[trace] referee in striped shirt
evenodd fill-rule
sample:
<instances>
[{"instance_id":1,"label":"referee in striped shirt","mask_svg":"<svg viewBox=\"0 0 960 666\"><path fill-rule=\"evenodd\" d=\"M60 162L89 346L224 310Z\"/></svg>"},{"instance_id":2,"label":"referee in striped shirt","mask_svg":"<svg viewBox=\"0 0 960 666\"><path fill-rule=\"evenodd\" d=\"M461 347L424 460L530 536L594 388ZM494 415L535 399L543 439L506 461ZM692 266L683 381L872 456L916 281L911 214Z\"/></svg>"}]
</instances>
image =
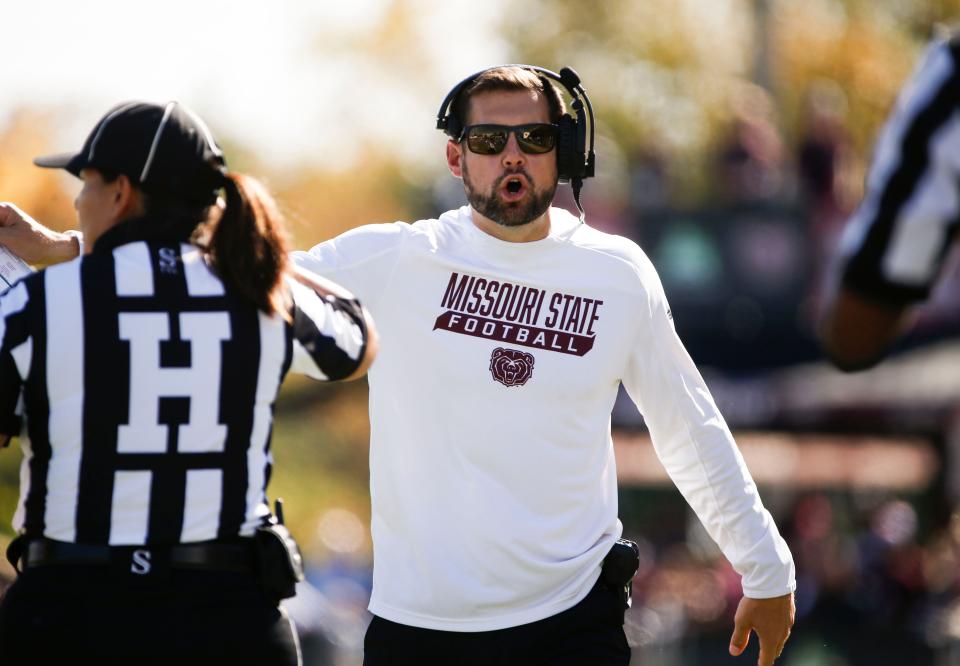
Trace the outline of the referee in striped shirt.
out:
<instances>
[{"instance_id":1,"label":"referee in striped shirt","mask_svg":"<svg viewBox=\"0 0 960 666\"><path fill-rule=\"evenodd\" d=\"M80 257L24 278L0 298L0 444L18 435L24 452L20 500L13 523L20 533L8 555L21 572L0 604L0 662L7 664L298 664L300 657L294 629L277 605L302 573L295 544L270 511L265 492L271 469L270 441L273 406L282 379L289 370L321 380L349 379L364 374L376 350L372 324L355 299L334 284L288 265L281 219L268 193L252 178L227 171L222 153L204 123L184 106L132 103L115 107L96 125L79 153L38 159L38 166L64 168L84 181L76 205L84 246ZM2 206L0 216L17 216L15 207Z\"/></svg>"},{"instance_id":2,"label":"referee in striped shirt","mask_svg":"<svg viewBox=\"0 0 960 666\"><path fill-rule=\"evenodd\" d=\"M879 138L868 179L866 196L845 230L842 245L843 262L839 288L829 301L821 333L824 350L837 366L847 371L867 368L880 361L906 325L909 306L926 298L940 273L960 219L960 36L932 44L914 75L902 91L896 107Z\"/></svg>"}]
</instances>

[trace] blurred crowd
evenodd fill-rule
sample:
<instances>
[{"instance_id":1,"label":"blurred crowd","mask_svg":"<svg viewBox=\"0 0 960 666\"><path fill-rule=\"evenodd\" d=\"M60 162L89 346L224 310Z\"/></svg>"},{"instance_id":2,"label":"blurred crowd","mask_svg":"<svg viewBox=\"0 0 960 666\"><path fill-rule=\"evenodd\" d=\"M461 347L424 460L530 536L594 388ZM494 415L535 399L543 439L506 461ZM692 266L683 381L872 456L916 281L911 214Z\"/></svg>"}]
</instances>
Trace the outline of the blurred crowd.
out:
<instances>
[{"instance_id":1,"label":"blurred crowd","mask_svg":"<svg viewBox=\"0 0 960 666\"><path fill-rule=\"evenodd\" d=\"M929 666L960 665L960 511L944 509L940 499L928 493L906 496L876 491L858 493L827 491L797 494L776 517L795 557L798 572L797 621L783 663L787 666L875 666L879 664ZM718 666L740 663L726 653L735 611L741 595L740 580L675 493L628 488L621 493L625 509L625 534L641 544L641 566L634 583L633 606L626 614L626 632L638 664L645 666ZM368 564L336 557L313 570L287 608L301 627L306 666L352 666L361 662L363 631L369 618L365 608L370 582ZM640 521L628 519L632 508L647 507L632 512Z\"/></svg>"},{"instance_id":2,"label":"blurred crowd","mask_svg":"<svg viewBox=\"0 0 960 666\"><path fill-rule=\"evenodd\" d=\"M797 498L787 519L779 521L794 554L798 570L797 623L783 662L789 666L852 666L886 664L945 666L960 663L960 513L954 512L946 523L924 533L915 503L895 496L859 495L813 492ZM635 605L628 614L627 632L638 653L638 664L665 666L737 663L725 654L732 621L740 595L739 577L699 535L682 542L662 546L644 541L645 560L635 585Z\"/></svg>"}]
</instances>

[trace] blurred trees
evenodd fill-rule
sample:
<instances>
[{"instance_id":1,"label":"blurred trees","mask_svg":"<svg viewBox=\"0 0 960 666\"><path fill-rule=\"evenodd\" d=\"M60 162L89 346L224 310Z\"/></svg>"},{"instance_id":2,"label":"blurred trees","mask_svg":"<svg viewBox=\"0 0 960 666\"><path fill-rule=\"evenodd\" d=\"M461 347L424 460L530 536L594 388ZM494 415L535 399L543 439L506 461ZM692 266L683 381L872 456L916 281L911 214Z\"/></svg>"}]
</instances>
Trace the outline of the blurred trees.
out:
<instances>
[{"instance_id":1,"label":"blurred trees","mask_svg":"<svg viewBox=\"0 0 960 666\"><path fill-rule=\"evenodd\" d=\"M0 201L11 201L30 214L57 229L73 228L74 224L72 196L76 193L65 190L63 171L36 168L31 162L34 157L51 152L52 118L34 110L24 109L13 114L6 126L0 126Z\"/></svg>"},{"instance_id":2,"label":"blurred trees","mask_svg":"<svg viewBox=\"0 0 960 666\"><path fill-rule=\"evenodd\" d=\"M578 70L598 112L598 127L627 157L656 155L667 160L674 204L708 195L710 157L722 142L741 101L756 99L756 87L770 95L777 123L791 146L804 130L810 90L826 83L839 90L847 127L859 155L868 150L903 80L910 73L934 23L960 18L960 0L879 0L648 0L642 3L620 0L586 4L573 0L521 0L504 16L503 29L519 60L557 69L569 65Z\"/></svg>"},{"instance_id":3,"label":"blurred trees","mask_svg":"<svg viewBox=\"0 0 960 666\"><path fill-rule=\"evenodd\" d=\"M284 172L271 171L244 145L228 137L222 141L232 169L254 175L268 185L285 213L294 247L306 249L319 242L362 224L409 219L422 194L420 186L412 185L405 165L388 153L367 148L360 161L364 165L362 176L355 170L340 170L334 165L317 162ZM0 201L10 201L48 226L60 230L77 227L73 199L80 188L79 181L62 170L40 169L31 163L36 156L65 151L64 146L54 146L54 121L52 116L39 111L25 109L13 114L9 122L0 128Z\"/></svg>"},{"instance_id":4,"label":"blurred trees","mask_svg":"<svg viewBox=\"0 0 960 666\"><path fill-rule=\"evenodd\" d=\"M294 247L304 249L359 225L409 219L417 206L419 189L406 180L404 165L392 159L389 155L368 150L360 160L363 172L327 170L318 165L310 165L283 180L278 179L272 189L286 216Z\"/></svg>"}]
</instances>

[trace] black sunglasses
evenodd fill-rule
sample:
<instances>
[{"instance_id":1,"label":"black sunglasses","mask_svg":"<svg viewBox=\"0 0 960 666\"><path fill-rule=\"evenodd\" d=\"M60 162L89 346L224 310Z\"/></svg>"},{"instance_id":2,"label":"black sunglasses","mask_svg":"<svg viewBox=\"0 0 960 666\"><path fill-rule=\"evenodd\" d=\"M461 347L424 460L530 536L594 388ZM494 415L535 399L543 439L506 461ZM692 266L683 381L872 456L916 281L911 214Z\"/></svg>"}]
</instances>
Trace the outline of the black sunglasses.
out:
<instances>
[{"instance_id":1,"label":"black sunglasses","mask_svg":"<svg viewBox=\"0 0 960 666\"><path fill-rule=\"evenodd\" d=\"M466 140L467 145L471 152L484 155L496 155L503 151L508 142L510 133L515 133L520 149L525 153L532 154L540 154L547 153L555 147L558 134L558 126L541 122L514 126L491 124L483 124L467 126L464 130L460 140Z\"/></svg>"}]
</instances>

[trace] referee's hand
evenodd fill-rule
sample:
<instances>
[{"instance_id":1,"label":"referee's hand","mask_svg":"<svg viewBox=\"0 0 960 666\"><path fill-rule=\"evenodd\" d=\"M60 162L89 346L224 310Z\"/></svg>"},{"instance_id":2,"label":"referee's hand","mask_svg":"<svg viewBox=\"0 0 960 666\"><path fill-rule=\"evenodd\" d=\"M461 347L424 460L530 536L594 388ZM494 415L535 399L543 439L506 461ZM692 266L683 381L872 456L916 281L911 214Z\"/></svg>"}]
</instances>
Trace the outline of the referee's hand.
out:
<instances>
[{"instance_id":1,"label":"referee's hand","mask_svg":"<svg viewBox=\"0 0 960 666\"><path fill-rule=\"evenodd\" d=\"M760 646L758 666L772 666L781 653L790 634L795 615L794 598L792 594L766 599L741 598L735 617L735 625L729 649L731 655L740 656L748 645L751 630L756 632Z\"/></svg>"},{"instance_id":2,"label":"referee's hand","mask_svg":"<svg viewBox=\"0 0 960 666\"><path fill-rule=\"evenodd\" d=\"M29 264L47 265L69 260L77 256L79 252L79 244L76 238L71 235L54 231L42 225L12 203L0 201L0 243Z\"/></svg>"}]
</instances>

